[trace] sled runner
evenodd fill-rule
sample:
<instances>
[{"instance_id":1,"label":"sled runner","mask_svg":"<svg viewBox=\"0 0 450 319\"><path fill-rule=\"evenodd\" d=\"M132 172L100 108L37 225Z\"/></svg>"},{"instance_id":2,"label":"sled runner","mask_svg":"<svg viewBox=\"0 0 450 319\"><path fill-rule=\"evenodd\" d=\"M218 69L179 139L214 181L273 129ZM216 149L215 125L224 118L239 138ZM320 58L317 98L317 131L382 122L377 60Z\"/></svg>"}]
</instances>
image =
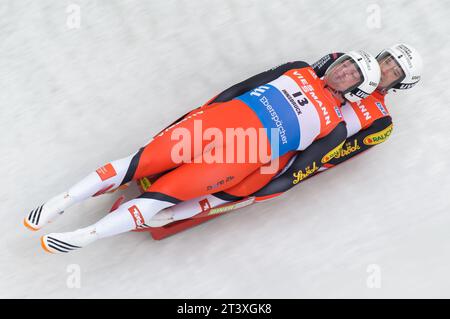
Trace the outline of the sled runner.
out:
<instances>
[{"instance_id":1,"label":"sled runner","mask_svg":"<svg viewBox=\"0 0 450 319\"><path fill-rule=\"evenodd\" d=\"M149 232L153 239L160 240L180 232L184 230L195 226L225 214L250 205L258 201L253 197L249 197L233 202L225 203L214 207L207 199L202 197L201 199L197 201L198 207L198 213L189 218L181 220L169 222L168 224L161 226L149 227L142 229L136 229L135 232ZM145 191L154 181L147 177L137 180L137 183L140 193L146 192ZM115 201L110 210L111 212L118 208L125 199L124 194ZM149 224L153 224L150 221Z\"/></svg>"}]
</instances>

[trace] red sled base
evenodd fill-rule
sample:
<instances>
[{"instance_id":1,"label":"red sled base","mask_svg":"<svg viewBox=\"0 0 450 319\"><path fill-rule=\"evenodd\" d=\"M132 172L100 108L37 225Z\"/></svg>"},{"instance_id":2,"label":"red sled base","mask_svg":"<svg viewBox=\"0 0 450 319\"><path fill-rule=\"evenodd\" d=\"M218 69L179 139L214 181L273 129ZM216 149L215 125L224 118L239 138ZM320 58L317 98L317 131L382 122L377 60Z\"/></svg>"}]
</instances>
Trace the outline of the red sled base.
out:
<instances>
[{"instance_id":1,"label":"red sled base","mask_svg":"<svg viewBox=\"0 0 450 319\"><path fill-rule=\"evenodd\" d=\"M160 240L170 236L178 233L189 228L193 227L220 216L221 215L213 215L208 217L198 218L193 218L177 221L162 227L153 227L146 230L141 231L148 231L154 240Z\"/></svg>"},{"instance_id":2,"label":"red sled base","mask_svg":"<svg viewBox=\"0 0 450 319\"><path fill-rule=\"evenodd\" d=\"M160 240L180 232L184 230L198 225L210 220L218 217L227 213L252 204L255 202L255 197L250 197L237 201L224 204L216 207L210 208L196 215L191 218L173 222L167 225L160 227L151 227L142 231L150 232L152 238L156 240Z\"/></svg>"},{"instance_id":3,"label":"red sled base","mask_svg":"<svg viewBox=\"0 0 450 319\"><path fill-rule=\"evenodd\" d=\"M248 206L254 203L268 199L269 198L262 198L248 197L237 201L226 203L215 207L211 207L202 211L190 218L172 222L169 224L159 227L150 227L143 229L136 229L135 232L149 232L151 236L154 240L160 240L203 223L240 208ZM148 178L144 178L139 180L138 181L138 185L141 192L144 192L152 184ZM122 195L115 201L110 210L111 212L117 209L126 198Z\"/></svg>"}]
</instances>

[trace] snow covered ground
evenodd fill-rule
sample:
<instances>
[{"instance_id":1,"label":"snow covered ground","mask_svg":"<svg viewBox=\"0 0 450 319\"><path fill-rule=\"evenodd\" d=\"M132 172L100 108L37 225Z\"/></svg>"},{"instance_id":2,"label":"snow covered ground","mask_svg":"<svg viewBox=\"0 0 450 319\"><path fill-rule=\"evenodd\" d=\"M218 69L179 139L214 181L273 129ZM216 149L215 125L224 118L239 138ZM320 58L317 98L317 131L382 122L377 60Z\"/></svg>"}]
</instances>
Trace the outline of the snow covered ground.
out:
<instances>
[{"instance_id":1,"label":"snow covered ground","mask_svg":"<svg viewBox=\"0 0 450 319\"><path fill-rule=\"evenodd\" d=\"M221 298L450 297L450 266L449 105L450 4L446 1L284 1L214 0L176 1L0 0L0 214L0 297L80 298L123 297L152 298ZM223 89L258 72L287 61L301 59L312 62L328 52L363 48L375 54L384 47L400 41L410 43L423 54L425 65L422 83L411 91L389 95L386 101L396 125L389 141L350 162L307 181L281 198L227 215L160 242L151 240L146 234L130 233L101 241L83 250L67 255L47 255L40 249L39 234L30 232L22 226L22 217L37 205L65 189L104 163L129 154L147 142L153 134L186 111L198 106ZM106 195L88 201L67 211L65 215L42 232L68 231L93 223L106 213L116 196ZM76 11L79 4L81 17L80 28L76 28ZM79 272L80 288L73 288L72 280Z\"/></svg>"}]
</instances>

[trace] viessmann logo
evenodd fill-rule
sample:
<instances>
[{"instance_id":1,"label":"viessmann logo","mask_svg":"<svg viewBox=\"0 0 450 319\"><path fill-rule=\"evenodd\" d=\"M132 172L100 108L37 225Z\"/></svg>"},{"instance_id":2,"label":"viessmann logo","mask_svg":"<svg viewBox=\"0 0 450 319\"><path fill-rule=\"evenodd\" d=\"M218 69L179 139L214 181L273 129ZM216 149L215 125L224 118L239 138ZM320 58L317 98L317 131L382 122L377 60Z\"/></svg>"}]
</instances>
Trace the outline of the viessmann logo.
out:
<instances>
[{"instance_id":1,"label":"viessmann logo","mask_svg":"<svg viewBox=\"0 0 450 319\"><path fill-rule=\"evenodd\" d=\"M393 127L392 123L391 125L388 126L388 127L381 131L367 136L367 137L364 138L363 143L366 145L374 145L379 144L383 142L388 139L392 131Z\"/></svg>"},{"instance_id":2,"label":"viessmann logo","mask_svg":"<svg viewBox=\"0 0 450 319\"><path fill-rule=\"evenodd\" d=\"M314 90L314 88L304 77L300 71L297 70L292 73L300 80L303 90L306 86L305 94L306 92L309 96L309 98L314 100L322 111L324 120L325 121L325 125L327 125L331 124L331 118L326 107L322 101L321 101L317 95Z\"/></svg>"}]
</instances>

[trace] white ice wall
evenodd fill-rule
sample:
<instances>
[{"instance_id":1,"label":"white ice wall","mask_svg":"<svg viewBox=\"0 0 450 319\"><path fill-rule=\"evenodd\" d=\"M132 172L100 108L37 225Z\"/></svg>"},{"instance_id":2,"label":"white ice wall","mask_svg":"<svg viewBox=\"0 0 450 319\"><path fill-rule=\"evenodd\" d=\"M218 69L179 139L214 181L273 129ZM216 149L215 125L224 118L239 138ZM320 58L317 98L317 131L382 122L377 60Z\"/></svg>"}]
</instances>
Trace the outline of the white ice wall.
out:
<instances>
[{"instance_id":1,"label":"white ice wall","mask_svg":"<svg viewBox=\"0 0 450 319\"><path fill-rule=\"evenodd\" d=\"M449 180L449 68L448 64L450 4L446 1L251 1L245 0L145 1L32 1L0 0L0 297L148 297L152 298L285 297L450 297ZM110 160L128 155L149 140L154 133L188 110L198 106L225 88L256 73L287 61L301 59L312 62L328 52L364 48L375 54L381 49L398 41L411 43L423 54L425 65L422 83L409 92L389 96L386 100L395 124L394 132L388 141L354 160L304 183L281 198L225 216L161 242L152 241L146 234L130 233L99 242L81 251L62 256L44 255L39 244L40 233L31 233L22 226L22 219L32 208L65 189L94 169ZM102 196L67 211L64 217L48 227L46 231L67 231L93 223L106 213L115 196ZM81 29L68 29L66 8L72 3L81 5ZM69 289L66 284L70 264L79 264L81 271L81 289ZM369 289L366 283L370 264L377 264L381 272L381 289ZM381 29L369 29L370 4L380 5Z\"/></svg>"}]
</instances>

